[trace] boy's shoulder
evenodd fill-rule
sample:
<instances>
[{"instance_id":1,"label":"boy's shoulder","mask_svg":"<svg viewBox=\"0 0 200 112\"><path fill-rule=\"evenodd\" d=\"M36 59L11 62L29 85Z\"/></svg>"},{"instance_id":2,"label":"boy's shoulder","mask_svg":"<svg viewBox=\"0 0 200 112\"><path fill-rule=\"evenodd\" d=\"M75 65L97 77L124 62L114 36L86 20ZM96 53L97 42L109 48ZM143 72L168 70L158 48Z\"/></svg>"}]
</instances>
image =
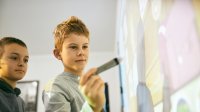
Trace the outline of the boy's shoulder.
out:
<instances>
[{"instance_id":1,"label":"boy's shoulder","mask_svg":"<svg viewBox=\"0 0 200 112\"><path fill-rule=\"evenodd\" d=\"M67 82L68 83L69 82L65 80L67 79L61 74L60 74L56 76L47 81L47 82L44 87L44 90L47 91L55 91L53 90L58 91L60 89L61 89L62 86L68 86Z\"/></svg>"},{"instance_id":2,"label":"boy's shoulder","mask_svg":"<svg viewBox=\"0 0 200 112\"><path fill-rule=\"evenodd\" d=\"M53 84L54 86L55 82L58 82L56 80L58 76L56 76L48 80L44 87L44 90L47 91L51 91L53 87Z\"/></svg>"}]
</instances>

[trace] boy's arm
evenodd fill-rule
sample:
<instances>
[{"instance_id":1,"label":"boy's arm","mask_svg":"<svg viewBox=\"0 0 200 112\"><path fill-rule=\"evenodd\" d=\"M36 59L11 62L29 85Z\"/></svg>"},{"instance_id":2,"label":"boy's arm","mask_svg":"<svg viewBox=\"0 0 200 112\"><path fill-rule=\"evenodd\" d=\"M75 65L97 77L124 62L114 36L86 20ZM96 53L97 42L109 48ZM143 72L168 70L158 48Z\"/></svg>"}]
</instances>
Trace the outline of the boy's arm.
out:
<instances>
[{"instance_id":1,"label":"boy's arm","mask_svg":"<svg viewBox=\"0 0 200 112\"><path fill-rule=\"evenodd\" d=\"M45 107L45 112L56 112L54 111L59 112L71 112L71 109L70 102L67 102L64 97L64 96L58 93L51 92L47 92L43 91L42 95L42 99Z\"/></svg>"},{"instance_id":2,"label":"boy's arm","mask_svg":"<svg viewBox=\"0 0 200 112\"><path fill-rule=\"evenodd\" d=\"M71 107L69 102L62 100L64 98L62 98L63 96L56 93L55 94L53 93L52 92L50 96L50 93L45 93L43 90L42 98L45 108L45 112L56 112L54 111L59 112L71 112ZM90 106L87 102L85 102L80 112L94 112Z\"/></svg>"},{"instance_id":3,"label":"boy's arm","mask_svg":"<svg viewBox=\"0 0 200 112\"><path fill-rule=\"evenodd\" d=\"M105 102L104 85L104 81L99 77L101 76L95 75L94 75L96 71L95 67L94 69L89 70L86 74L82 75L80 79L80 89L89 105L90 105L93 111L94 112L102 112Z\"/></svg>"}]
</instances>

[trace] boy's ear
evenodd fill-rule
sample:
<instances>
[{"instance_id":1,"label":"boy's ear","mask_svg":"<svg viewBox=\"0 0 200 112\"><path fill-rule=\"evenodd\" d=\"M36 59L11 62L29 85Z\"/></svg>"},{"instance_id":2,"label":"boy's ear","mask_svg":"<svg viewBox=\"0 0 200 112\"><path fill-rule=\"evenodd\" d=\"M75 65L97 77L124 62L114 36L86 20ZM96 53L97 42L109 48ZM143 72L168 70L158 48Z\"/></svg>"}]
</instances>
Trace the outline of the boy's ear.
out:
<instances>
[{"instance_id":1,"label":"boy's ear","mask_svg":"<svg viewBox=\"0 0 200 112\"><path fill-rule=\"evenodd\" d=\"M61 60L61 58L60 53L58 49L54 49L53 52L55 57L59 60Z\"/></svg>"},{"instance_id":2,"label":"boy's ear","mask_svg":"<svg viewBox=\"0 0 200 112\"><path fill-rule=\"evenodd\" d=\"M1 59L0 61L0 69L1 67Z\"/></svg>"},{"instance_id":3,"label":"boy's ear","mask_svg":"<svg viewBox=\"0 0 200 112\"><path fill-rule=\"evenodd\" d=\"M1 63L0 65L0 70L1 68Z\"/></svg>"}]
</instances>

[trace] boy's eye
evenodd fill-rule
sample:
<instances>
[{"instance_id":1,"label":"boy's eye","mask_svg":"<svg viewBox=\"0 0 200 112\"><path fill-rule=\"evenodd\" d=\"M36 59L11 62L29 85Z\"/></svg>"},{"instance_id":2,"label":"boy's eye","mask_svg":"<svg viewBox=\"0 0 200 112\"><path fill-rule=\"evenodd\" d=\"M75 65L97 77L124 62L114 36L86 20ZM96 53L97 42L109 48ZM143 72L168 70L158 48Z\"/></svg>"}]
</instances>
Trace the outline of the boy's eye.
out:
<instances>
[{"instance_id":1,"label":"boy's eye","mask_svg":"<svg viewBox=\"0 0 200 112\"><path fill-rule=\"evenodd\" d=\"M28 59L24 59L24 62L27 63L28 63L29 60Z\"/></svg>"},{"instance_id":2,"label":"boy's eye","mask_svg":"<svg viewBox=\"0 0 200 112\"><path fill-rule=\"evenodd\" d=\"M8 57L13 60L17 60L19 58L15 56L10 56L12 57Z\"/></svg>"},{"instance_id":3,"label":"boy's eye","mask_svg":"<svg viewBox=\"0 0 200 112\"><path fill-rule=\"evenodd\" d=\"M77 49L77 46L70 46L71 49Z\"/></svg>"},{"instance_id":4,"label":"boy's eye","mask_svg":"<svg viewBox=\"0 0 200 112\"><path fill-rule=\"evenodd\" d=\"M83 49L87 49L89 47L87 46L83 46Z\"/></svg>"}]
</instances>

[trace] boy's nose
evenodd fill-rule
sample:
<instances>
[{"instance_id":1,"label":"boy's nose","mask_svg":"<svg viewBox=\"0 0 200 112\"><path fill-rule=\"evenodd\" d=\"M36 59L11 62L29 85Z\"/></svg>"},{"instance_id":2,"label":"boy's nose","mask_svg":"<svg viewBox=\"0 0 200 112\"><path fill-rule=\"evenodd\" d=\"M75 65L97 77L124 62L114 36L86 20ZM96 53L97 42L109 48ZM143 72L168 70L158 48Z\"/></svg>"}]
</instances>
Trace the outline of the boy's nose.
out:
<instances>
[{"instance_id":1,"label":"boy's nose","mask_svg":"<svg viewBox=\"0 0 200 112\"><path fill-rule=\"evenodd\" d=\"M83 49L79 49L77 55L83 55L84 53Z\"/></svg>"},{"instance_id":2,"label":"boy's nose","mask_svg":"<svg viewBox=\"0 0 200 112\"><path fill-rule=\"evenodd\" d=\"M24 61L23 60L19 60L18 65L19 66L23 66L24 65Z\"/></svg>"}]
</instances>

